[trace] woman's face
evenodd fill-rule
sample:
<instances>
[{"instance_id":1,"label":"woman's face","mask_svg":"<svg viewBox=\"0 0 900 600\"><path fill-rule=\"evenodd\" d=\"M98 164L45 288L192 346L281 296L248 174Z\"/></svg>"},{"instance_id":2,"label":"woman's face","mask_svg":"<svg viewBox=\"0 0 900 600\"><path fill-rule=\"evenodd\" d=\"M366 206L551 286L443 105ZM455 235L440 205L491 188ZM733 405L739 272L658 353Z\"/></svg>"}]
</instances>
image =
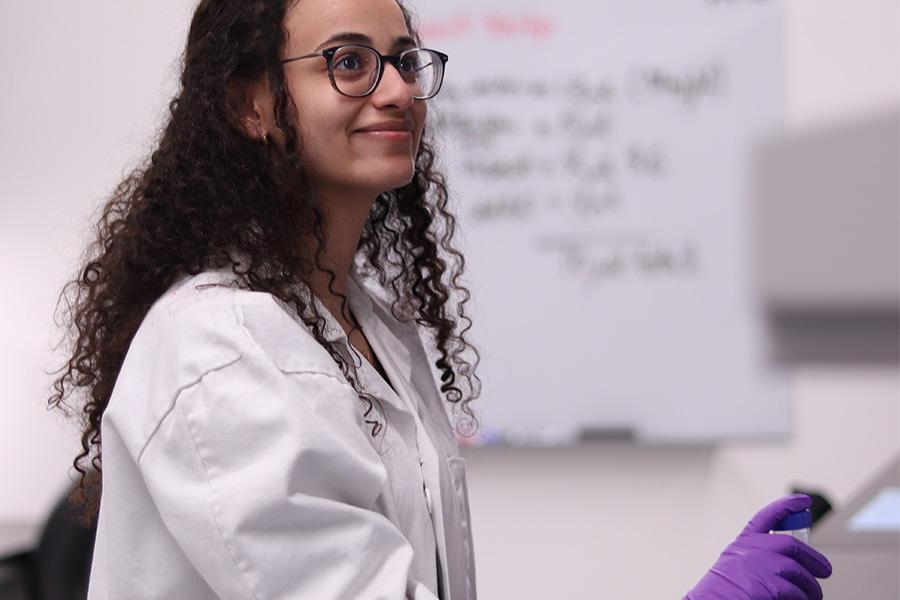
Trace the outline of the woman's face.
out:
<instances>
[{"instance_id":1,"label":"woman's face","mask_svg":"<svg viewBox=\"0 0 900 600\"><path fill-rule=\"evenodd\" d=\"M284 64L287 85L298 110L298 127L301 138L301 155L310 177L322 195L358 195L362 193L373 198L382 192L409 184L413 176L415 159L427 113L425 101L413 99L409 88L392 65L385 63L383 76L376 89L368 96L357 98L341 95L331 86L325 58L310 58ZM301 56L346 43L361 43L373 47L382 54L395 54L414 45L396 0L298 0L287 12L285 26L289 34L283 58ZM409 132L362 131L385 124L407 123ZM368 41L347 39L347 34L366 37Z\"/></svg>"}]
</instances>

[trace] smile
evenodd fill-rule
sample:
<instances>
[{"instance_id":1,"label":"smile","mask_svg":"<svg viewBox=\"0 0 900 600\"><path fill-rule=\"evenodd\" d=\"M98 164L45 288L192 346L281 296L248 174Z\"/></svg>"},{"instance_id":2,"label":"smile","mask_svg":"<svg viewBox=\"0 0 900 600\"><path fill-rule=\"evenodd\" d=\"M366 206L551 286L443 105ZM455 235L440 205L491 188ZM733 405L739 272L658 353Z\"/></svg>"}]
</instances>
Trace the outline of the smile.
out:
<instances>
[{"instance_id":1,"label":"smile","mask_svg":"<svg viewBox=\"0 0 900 600\"><path fill-rule=\"evenodd\" d=\"M408 131L384 130L376 130L372 131L358 131L357 133L368 139L387 141L409 141L412 137L412 132Z\"/></svg>"}]
</instances>

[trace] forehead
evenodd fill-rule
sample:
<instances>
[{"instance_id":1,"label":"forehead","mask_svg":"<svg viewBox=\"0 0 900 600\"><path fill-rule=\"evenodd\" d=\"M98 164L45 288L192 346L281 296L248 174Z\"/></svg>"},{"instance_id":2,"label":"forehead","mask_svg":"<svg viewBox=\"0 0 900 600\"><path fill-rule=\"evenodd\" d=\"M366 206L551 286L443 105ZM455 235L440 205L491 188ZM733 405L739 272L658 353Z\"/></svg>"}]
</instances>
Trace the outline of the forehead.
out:
<instances>
[{"instance_id":1,"label":"forehead","mask_svg":"<svg viewBox=\"0 0 900 600\"><path fill-rule=\"evenodd\" d=\"M285 17L285 27L289 35L288 50L295 52L307 52L316 48L335 34L349 32L364 34L371 38L374 46L391 46L396 38L409 35L401 10L395 0L297 0L289 9Z\"/></svg>"}]
</instances>

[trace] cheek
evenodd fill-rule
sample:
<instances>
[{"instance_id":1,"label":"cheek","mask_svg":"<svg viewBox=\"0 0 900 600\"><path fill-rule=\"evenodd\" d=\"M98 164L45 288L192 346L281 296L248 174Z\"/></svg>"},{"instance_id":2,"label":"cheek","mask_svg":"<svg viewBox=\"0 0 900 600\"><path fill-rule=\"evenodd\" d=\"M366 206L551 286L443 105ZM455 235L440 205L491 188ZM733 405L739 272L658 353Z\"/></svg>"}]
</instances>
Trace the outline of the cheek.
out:
<instances>
[{"instance_id":1,"label":"cheek","mask_svg":"<svg viewBox=\"0 0 900 600\"><path fill-rule=\"evenodd\" d=\"M299 146L302 157L309 167L318 171L326 171L343 157L347 156L347 124L350 118L340 106L333 102L317 102L307 101L303 103L297 103L298 115L297 129L300 137Z\"/></svg>"}]
</instances>

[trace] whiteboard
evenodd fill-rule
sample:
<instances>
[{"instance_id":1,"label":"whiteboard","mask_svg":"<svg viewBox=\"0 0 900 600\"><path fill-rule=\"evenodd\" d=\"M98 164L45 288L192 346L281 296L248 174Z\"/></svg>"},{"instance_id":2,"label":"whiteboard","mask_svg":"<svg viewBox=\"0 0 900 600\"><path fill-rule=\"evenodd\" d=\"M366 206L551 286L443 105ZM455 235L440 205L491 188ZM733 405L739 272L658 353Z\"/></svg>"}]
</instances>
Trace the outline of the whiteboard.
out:
<instances>
[{"instance_id":1,"label":"whiteboard","mask_svg":"<svg viewBox=\"0 0 900 600\"><path fill-rule=\"evenodd\" d=\"M435 132L459 220L459 243L466 256L473 340L481 354L482 395L476 403L483 430L469 444L563 444L610 435L650 443L691 443L787 433L789 416L785 379L766 359L766 333L752 278L749 207L752 152L758 141L780 131L783 117L782 4L774 1L668 0L526 2L522 1L419 0L416 5L425 45L450 55L443 90L430 104L429 125Z\"/></svg>"}]
</instances>

